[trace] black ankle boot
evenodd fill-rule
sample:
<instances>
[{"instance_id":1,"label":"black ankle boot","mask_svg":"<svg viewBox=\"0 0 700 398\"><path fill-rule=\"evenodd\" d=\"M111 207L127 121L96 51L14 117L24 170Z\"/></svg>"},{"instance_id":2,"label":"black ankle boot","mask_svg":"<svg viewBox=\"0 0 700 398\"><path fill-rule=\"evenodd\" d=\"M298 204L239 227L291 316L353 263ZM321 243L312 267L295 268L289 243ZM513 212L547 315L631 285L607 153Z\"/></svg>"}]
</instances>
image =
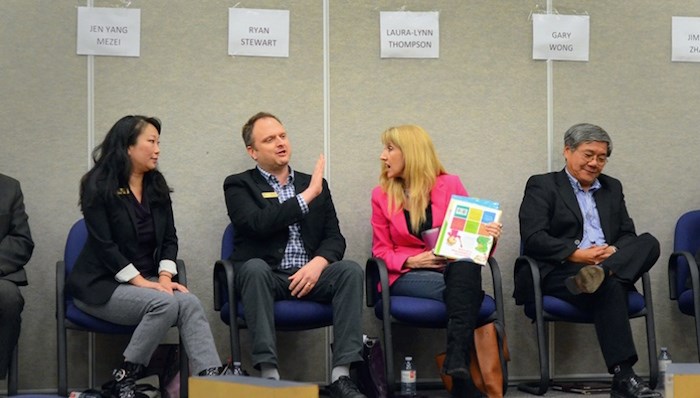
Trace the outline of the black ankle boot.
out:
<instances>
[{"instance_id":1,"label":"black ankle boot","mask_svg":"<svg viewBox=\"0 0 700 398\"><path fill-rule=\"evenodd\" d=\"M125 361L120 368L113 370L114 384L111 389L111 396L117 398L135 398L136 394L134 389L136 380L140 379L145 369L144 365L132 363L127 361Z\"/></svg>"}]
</instances>

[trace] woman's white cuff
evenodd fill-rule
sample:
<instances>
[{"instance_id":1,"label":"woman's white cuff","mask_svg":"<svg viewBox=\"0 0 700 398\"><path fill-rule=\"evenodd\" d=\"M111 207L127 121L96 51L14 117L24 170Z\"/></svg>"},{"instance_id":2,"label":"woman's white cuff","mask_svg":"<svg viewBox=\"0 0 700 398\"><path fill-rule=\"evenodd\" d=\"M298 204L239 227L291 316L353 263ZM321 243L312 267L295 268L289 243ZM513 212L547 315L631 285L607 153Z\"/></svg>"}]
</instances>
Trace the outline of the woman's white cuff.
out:
<instances>
[{"instance_id":1,"label":"woman's white cuff","mask_svg":"<svg viewBox=\"0 0 700 398\"><path fill-rule=\"evenodd\" d=\"M175 262L171 260L166 259L159 261L159 266L158 273L163 272L161 271L166 271L168 272L173 276L177 275L177 267Z\"/></svg>"},{"instance_id":2,"label":"woman's white cuff","mask_svg":"<svg viewBox=\"0 0 700 398\"><path fill-rule=\"evenodd\" d=\"M136 267L131 263L125 267L121 270L115 275L115 279L119 282L124 283L128 282L140 274L140 273Z\"/></svg>"}]
</instances>

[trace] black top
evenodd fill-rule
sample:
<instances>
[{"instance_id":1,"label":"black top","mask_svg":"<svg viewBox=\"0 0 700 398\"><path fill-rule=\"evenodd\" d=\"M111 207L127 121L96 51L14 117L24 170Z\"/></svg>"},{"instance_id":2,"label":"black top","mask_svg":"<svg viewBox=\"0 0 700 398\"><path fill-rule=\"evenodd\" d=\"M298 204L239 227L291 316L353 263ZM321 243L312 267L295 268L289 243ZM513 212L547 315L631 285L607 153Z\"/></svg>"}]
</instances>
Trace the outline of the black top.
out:
<instances>
[{"instance_id":1,"label":"black top","mask_svg":"<svg viewBox=\"0 0 700 398\"><path fill-rule=\"evenodd\" d=\"M154 253L156 246L155 230L149 204L145 197L145 192L142 202L138 201L132 193L131 198L131 204L133 208L135 216L135 223L138 245L132 262L142 275L146 277L157 275L157 266L154 259Z\"/></svg>"},{"instance_id":2,"label":"black top","mask_svg":"<svg viewBox=\"0 0 700 398\"><path fill-rule=\"evenodd\" d=\"M413 231L411 227L410 216L410 212L404 208L404 213L408 229L411 233L413 235L422 240L422 232L433 228L432 225L432 207L430 202L429 202L426 209L426 220L422 224L417 232Z\"/></svg>"}]
</instances>

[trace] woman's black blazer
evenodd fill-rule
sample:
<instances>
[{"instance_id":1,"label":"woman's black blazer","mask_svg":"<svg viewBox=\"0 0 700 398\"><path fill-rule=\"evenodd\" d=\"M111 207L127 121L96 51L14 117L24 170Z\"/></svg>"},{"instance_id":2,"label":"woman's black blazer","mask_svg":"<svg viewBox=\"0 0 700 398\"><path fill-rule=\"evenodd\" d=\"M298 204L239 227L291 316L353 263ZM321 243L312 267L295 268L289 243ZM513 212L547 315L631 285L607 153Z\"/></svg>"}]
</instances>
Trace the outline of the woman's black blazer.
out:
<instances>
[{"instance_id":1,"label":"woman's black blazer","mask_svg":"<svg viewBox=\"0 0 700 398\"><path fill-rule=\"evenodd\" d=\"M136 218L128 191L121 189L118 193L106 200L100 194L94 195L95 199L91 205L83 205L83 213L88 232L87 242L80 254L72 271L67 280L67 288L70 295L88 304L97 305L107 302L120 282L115 279L115 275L124 268L130 265L138 247L138 243ZM162 260L176 261L178 246L171 202L169 196L167 201L149 202L155 230L156 246L154 257L156 265ZM83 197L91 197L86 192Z\"/></svg>"}]
</instances>

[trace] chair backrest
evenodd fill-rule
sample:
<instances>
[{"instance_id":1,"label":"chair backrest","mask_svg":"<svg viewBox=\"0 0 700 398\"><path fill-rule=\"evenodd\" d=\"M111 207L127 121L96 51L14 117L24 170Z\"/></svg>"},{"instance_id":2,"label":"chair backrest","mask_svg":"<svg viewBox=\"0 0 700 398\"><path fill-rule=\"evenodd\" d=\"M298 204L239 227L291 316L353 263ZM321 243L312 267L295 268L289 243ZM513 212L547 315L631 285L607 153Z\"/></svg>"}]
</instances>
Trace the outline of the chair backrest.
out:
<instances>
[{"instance_id":1,"label":"chair backrest","mask_svg":"<svg viewBox=\"0 0 700 398\"><path fill-rule=\"evenodd\" d=\"M676 224L674 236L674 252L688 252L694 256L700 248L700 209L683 214L678 220ZM689 276L689 269L685 258L681 256L678 259L677 276L675 280L677 292L683 292L686 288L685 283Z\"/></svg>"},{"instance_id":2,"label":"chair backrest","mask_svg":"<svg viewBox=\"0 0 700 398\"><path fill-rule=\"evenodd\" d=\"M221 259L228 259L233 252L234 246L233 237L234 239L234 228L232 224L229 224L226 228L224 232L222 237L221 252Z\"/></svg>"},{"instance_id":3,"label":"chair backrest","mask_svg":"<svg viewBox=\"0 0 700 398\"><path fill-rule=\"evenodd\" d=\"M88 234L84 219L81 218L74 223L69 232L66 243L64 252L65 272L66 277L70 274L87 240Z\"/></svg>"}]
</instances>

